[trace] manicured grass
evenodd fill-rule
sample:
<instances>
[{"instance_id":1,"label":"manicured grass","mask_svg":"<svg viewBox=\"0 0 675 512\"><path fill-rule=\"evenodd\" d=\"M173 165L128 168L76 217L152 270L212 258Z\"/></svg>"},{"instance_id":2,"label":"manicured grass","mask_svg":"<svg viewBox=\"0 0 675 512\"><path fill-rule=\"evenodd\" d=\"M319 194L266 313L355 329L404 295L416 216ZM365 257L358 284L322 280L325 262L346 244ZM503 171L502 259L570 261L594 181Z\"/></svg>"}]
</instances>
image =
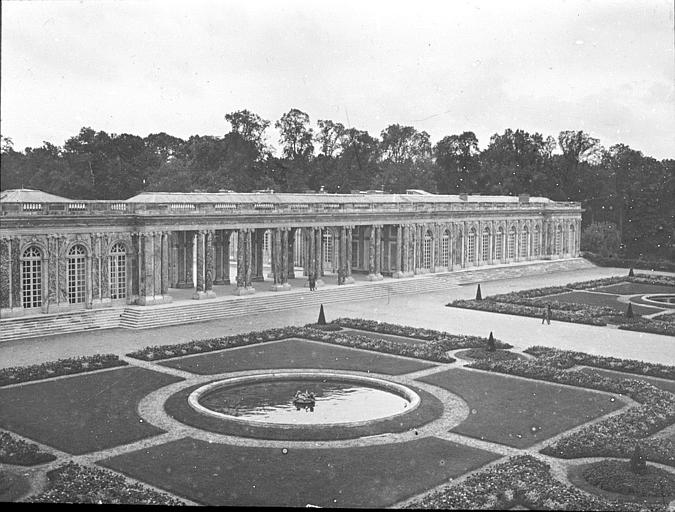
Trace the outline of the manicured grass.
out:
<instances>
[{"instance_id":1,"label":"manicured grass","mask_svg":"<svg viewBox=\"0 0 675 512\"><path fill-rule=\"evenodd\" d=\"M598 306L605 306L613 308L620 312L625 312L628 307L628 304L617 301L618 295L614 295L602 293L596 293L585 291L574 291L547 297L550 301ZM660 310L652 308L645 307L633 304L632 309L635 314L651 314L656 313Z\"/></svg>"},{"instance_id":2,"label":"manicured grass","mask_svg":"<svg viewBox=\"0 0 675 512\"><path fill-rule=\"evenodd\" d=\"M468 418L452 430L458 433L519 448L526 448L571 428L619 408L624 405L620 400L596 393L530 380L511 378L501 375L457 369L452 369L425 377L418 380L439 386L461 396L468 404L471 413Z\"/></svg>"},{"instance_id":3,"label":"manicured grass","mask_svg":"<svg viewBox=\"0 0 675 512\"><path fill-rule=\"evenodd\" d=\"M648 294L657 293L675 293L675 287L662 285L656 285L650 284L625 282L627 283L622 283L595 288L595 290L603 292L624 295Z\"/></svg>"},{"instance_id":4,"label":"manicured grass","mask_svg":"<svg viewBox=\"0 0 675 512\"><path fill-rule=\"evenodd\" d=\"M421 401L420 405L412 412L389 419L384 419L361 426L319 426L295 427L291 429L272 427L246 425L233 421L215 418L201 414L191 408L187 401L189 394L203 383L180 391L169 398L165 404L165 410L173 417L186 424L216 433L246 437L266 439L302 441L307 440L330 440L347 439L391 432L404 432L420 426L440 417L443 412L443 405L439 399L420 389L413 386L408 386L419 394Z\"/></svg>"},{"instance_id":5,"label":"manicured grass","mask_svg":"<svg viewBox=\"0 0 675 512\"><path fill-rule=\"evenodd\" d=\"M218 352L185 357L161 362L162 365L204 375L255 369L301 369L305 368L324 369L337 369L365 371L394 375L409 373L434 366L433 363L411 360L375 352L297 339L290 339L277 342L271 342Z\"/></svg>"},{"instance_id":6,"label":"manicured grass","mask_svg":"<svg viewBox=\"0 0 675 512\"><path fill-rule=\"evenodd\" d=\"M176 377L136 367L124 368L29 384L0 390L0 402L2 406L0 417L0 426L6 429L72 454L81 454L117 446L162 433L163 431L142 421L136 411L139 401L147 394L163 386L182 380Z\"/></svg>"},{"instance_id":7,"label":"manicured grass","mask_svg":"<svg viewBox=\"0 0 675 512\"><path fill-rule=\"evenodd\" d=\"M214 506L283 506L304 507L309 504L325 507L382 507L393 504L496 459L496 454L433 438L426 438L410 442L362 447L313 449L291 448L285 454L282 448L231 446L187 438L108 459L99 463L197 502Z\"/></svg>"},{"instance_id":8,"label":"manicured grass","mask_svg":"<svg viewBox=\"0 0 675 512\"><path fill-rule=\"evenodd\" d=\"M662 389L675 393L675 381L651 378L646 376L622 372L601 369L599 368L584 368L580 370L588 373L592 372L596 372L604 377L615 379L636 379L648 382Z\"/></svg>"}]
</instances>

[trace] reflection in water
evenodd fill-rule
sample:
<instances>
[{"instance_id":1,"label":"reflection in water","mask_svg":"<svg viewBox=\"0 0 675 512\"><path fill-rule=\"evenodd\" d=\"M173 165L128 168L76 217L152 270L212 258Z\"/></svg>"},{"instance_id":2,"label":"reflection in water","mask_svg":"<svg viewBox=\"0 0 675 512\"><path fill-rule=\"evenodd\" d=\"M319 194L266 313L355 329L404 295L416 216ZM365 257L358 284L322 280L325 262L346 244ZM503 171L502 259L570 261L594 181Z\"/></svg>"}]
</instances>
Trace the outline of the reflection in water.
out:
<instances>
[{"instance_id":1,"label":"reflection in water","mask_svg":"<svg viewBox=\"0 0 675 512\"><path fill-rule=\"evenodd\" d=\"M217 389L200 398L200 403L209 409L236 417L273 423L304 424L342 423L375 419L392 415L402 411L410 404L406 399L396 394L376 388L358 384L333 380L272 379L264 382L245 384ZM297 391L314 393L315 399L314 406L296 406L293 401Z\"/></svg>"}]
</instances>

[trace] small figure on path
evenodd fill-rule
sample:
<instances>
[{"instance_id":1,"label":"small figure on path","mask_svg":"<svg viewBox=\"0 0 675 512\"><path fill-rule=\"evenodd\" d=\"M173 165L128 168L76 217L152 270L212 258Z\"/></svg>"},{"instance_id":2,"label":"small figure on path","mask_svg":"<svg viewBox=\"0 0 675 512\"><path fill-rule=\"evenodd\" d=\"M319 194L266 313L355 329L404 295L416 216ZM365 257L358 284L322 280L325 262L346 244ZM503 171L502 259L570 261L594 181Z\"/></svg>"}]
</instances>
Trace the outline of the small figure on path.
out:
<instances>
[{"instance_id":1,"label":"small figure on path","mask_svg":"<svg viewBox=\"0 0 675 512\"><path fill-rule=\"evenodd\" d=\"M309 287L310 291L314 291L315 289L316 280L315 279L313 274L310 274L308 278L309 283Z\"/></svg>"},{"instance_id":2,"label":"small figure on path","mask_svg":"<svg viewBox=\"0 0 675 512\"><path fill-rule=\"evenodd\" d=\"M547 306L545 312L545 319L547 324L550 325L551 318L552 312L550 304L547 304Z\"/></svg>"}]
</instances>

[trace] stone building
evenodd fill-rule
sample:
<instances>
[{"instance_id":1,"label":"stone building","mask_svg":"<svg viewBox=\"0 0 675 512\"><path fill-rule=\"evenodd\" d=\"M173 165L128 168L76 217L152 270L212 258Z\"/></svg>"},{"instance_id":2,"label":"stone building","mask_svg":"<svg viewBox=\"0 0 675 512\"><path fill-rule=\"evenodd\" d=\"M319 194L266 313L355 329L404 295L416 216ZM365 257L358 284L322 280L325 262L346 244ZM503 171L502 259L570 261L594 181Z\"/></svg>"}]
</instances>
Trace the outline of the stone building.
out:
<instances>
[{"instance_id":1,"label":"stone building","mask_svg":"<svg viewBox=\"0 0 675 512\"><path fill-rule=\"evenodd\" d=\"M193 299L215 298L214 285L223 293L247 294L259 289L282 291L306 284L304 276L338 274L347 285L358 272L373 280L517 262L577 257L579 250L581 214L580 203L552 201L542 197L414 194L337 194L223 193L143 193L124 201L97 201L71 200L34 190L5 190L0 198L0 314L3 318L132 304L149 306L172 301L170 289L193 288Z\"/></svg>"}]
</instances>

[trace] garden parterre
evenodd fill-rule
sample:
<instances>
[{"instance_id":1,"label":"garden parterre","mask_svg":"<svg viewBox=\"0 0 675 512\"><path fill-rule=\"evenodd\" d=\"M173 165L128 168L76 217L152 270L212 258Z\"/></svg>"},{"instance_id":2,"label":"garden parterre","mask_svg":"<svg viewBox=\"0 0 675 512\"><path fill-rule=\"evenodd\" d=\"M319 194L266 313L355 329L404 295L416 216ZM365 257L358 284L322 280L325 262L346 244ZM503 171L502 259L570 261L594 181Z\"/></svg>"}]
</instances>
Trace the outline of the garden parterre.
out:
<instances>
[{"instance_id":1,"label":"garden parterre","mask_svg":"<svg viewBox=\"0 0 675 512\"><path fill-rule=\"evenodd\" d=\"M586 304L581 297L578 302L557 300L555 296L576 290L589 290L599 287L621 283L631 283L675 287L675 276L637 274L633 276L613 277L566 284L568 285L532 289L486 297L481 300L455 300L446 306L521 316L542 318L547 305L551 306L551 320L602 326L609 324L618 324L620 329L669 335L675 335L675 323L662 319L655 320L643 318L636 314L633 318L627 318L621 303L614 305L609 298L610 305Z\"/></svg>"},{"instance_id":2,"label":"garden parterre","mask_svg":"<svg viewBox=\"0 0 675 512\"><path fill-rule=\"evenodd\" d=\"M36 444L26 442L15 437L8 433L0 432L0 463L4 463L16 465L31 466L41 464L55 460L57 458L53 454L45 452Z\"/></svg>"}]
</instances>

